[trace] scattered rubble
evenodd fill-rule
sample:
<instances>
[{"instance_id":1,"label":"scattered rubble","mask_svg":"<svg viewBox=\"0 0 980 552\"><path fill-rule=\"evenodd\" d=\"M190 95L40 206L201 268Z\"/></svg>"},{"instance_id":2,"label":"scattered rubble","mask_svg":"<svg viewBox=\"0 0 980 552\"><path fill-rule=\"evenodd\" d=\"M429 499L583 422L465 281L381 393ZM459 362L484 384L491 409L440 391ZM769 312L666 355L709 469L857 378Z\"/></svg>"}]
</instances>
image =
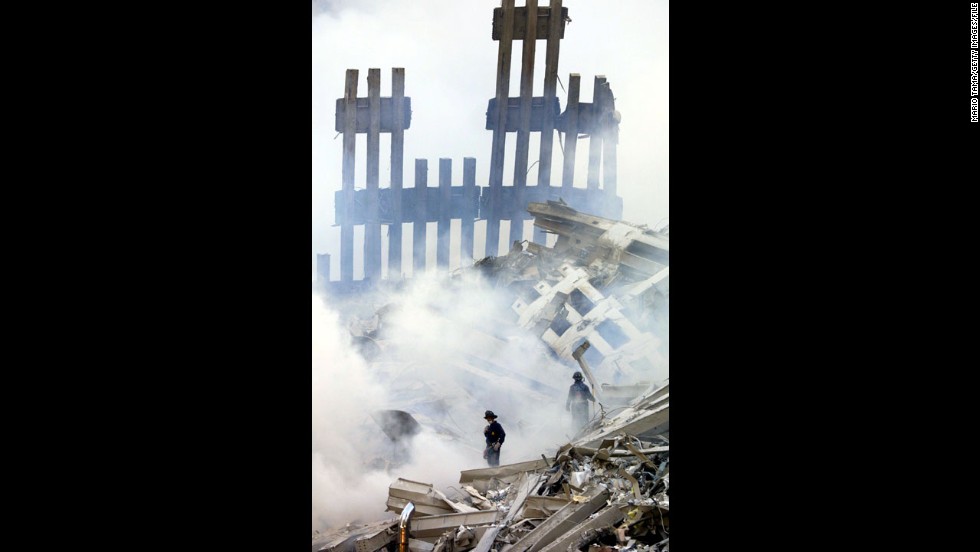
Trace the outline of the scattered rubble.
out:
<instances>
[{"instance_id":1,"label":"scattered rubble","mask_svg":"<svg viewBox=\"0 0 980 552\"><path fill-rule=\"evenodd\" d=\"M669 370L668 363L669 239L666 227L660 231L580 213L557 201L529 204L535 225L558 236L553 248L531 242L516 243L507 256L482 258L471 268L516 298L511 305L512 326L538 337L559 364L586 372L600 406L596 417L549 457L542 453L540 459L462 471L455 495L450 497L427 484L399 478L390 485L386 510L406 518L405 536L399 539L399 519L314 535L312 550L322 552L467 552L553 552L669 551ZM427 395L428 383L419 383L394 400L393 409L374 414L374 420L391 440L411 439L422 427L440 427L440 414L450 406ZM532 395L552 396L561 390L537 374L512 373L486 359L501 336L474 336L457 369L503 376ZM351 334L369 344L365 356L382 370L396 370L385 334L385 317L397 312L398 306L390 303L369 319L351 323ZM442 434L455 439L453 432L443 427Z\"/></svg>"},{"instance_id":2,"label":"scattered rubble","mask_svg":"<svg viewBox=\"0 0 980 552\"><path fill-rule=\"evenodd\" d=\"M499 258L489 257L476 262L476 269L493 280L496 286L509 288L517 296L511 308L517 315L517 325L528 330L548 344L558 358L571 361L576 350L588 343L583 359L610 384L631 386L641 380L654 381L665 379L668 373L667 341L669 323L669 237L665 231L657 232L640 225L606 219L577 211L560 202L529 203L528 212L534 216L534 225L558 236L553 248L532 242L515 243L508 255Z\"/></svg>"},{"instance_id":3,"label":"scattered rubble","mask_svg":"<svg viewBox=\"0 0 980 552\"><path fill-rule=\"evenodd\" d=\"M669 445L666 437L660 436L653 443L621 432L617 437L605 438L594 448L570 443L560 448L553 457L543 457L539 460L461 472L460 481L465 491L454 501L425 484L400 479L390 485L388 509L399 514L410 501L414 506L414 514L408 523L408 549L417 552L486 552L492 549L502 552L566 551L570 549L608 552L614 550L669 551ZM383 549L393 551L395 520L384 523L372 524L358 530L345 529L314 539L312 550L324 552L372 552Z\"/></svg>"}]
</instances>

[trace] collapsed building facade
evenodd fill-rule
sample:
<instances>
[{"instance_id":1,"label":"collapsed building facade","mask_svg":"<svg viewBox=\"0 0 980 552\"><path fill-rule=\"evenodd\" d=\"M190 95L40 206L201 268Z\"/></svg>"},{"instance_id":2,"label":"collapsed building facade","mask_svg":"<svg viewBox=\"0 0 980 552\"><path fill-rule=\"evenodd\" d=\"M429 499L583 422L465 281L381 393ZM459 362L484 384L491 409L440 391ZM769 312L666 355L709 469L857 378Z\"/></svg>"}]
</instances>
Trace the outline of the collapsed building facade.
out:
<instances>
[{"instance_id":1,"label":"collapsed building facade","mask_svg":"<svg viewBox=\"0 0 980 552\"><path fill-rule=\"evenodd\" d=\"M580 213L560 203L530 204L537 225L560 235L554 247L529 242L500 257L487 257L454 277L475 272L512 296L510 325L538 338L556 360L581 369L591 382L602 411L555 451L541 451L540 459L460 472L458 493L452 497L429 484L399 477L391 485L386 507L401 518L315 535L312 550L329 552L389 550L435 551L550 550L585 549L589 547L669 551L669 383L666 341L658 329L669 325L669 234L665 231L655 232L639 226ZM462 440L431 408L433 396L417 385L391 403L395 408L372 416L399 451L404 451L413 436L425 428ZM372 357L379 366L387 366L398 353L389 354L384 320L400 308L391 302L372 318L351 323L351 335L379 345ZM548 400L532 387L534 373L526 373L520 400ZM488 361L479 368L495 378L506 377L505 370ZM463 358L454 369L474 370ZM454 405L454 412L466 412L466 405ZM589 363L587 351L597 351ZM477 344L469 343L470 350L480 350ZM476 387L490 384L482 379Z\"/></svg>"},{"instance_id":2,"label":"collapsed building facade","mask_svg":"<svg viewBox=\"0 0 980 552\"><path fill-rule=\"evenodd\" d=\"M359 70L347 69L343 97L336 100L335 130L343 135L342 180L334 198L335 225L340 227L340 276L332 280L330 254L318 255L315 289L329 294L349 293L431 269L449 270L451 258L467 259L506 253L507 245L528 238L543 244L544 229L534 229L534 236L525 236L524 221L531 219L526 207L529 202L564 201L575 209L612 219L622 217L622 199L617 194L617 150L620 117L610 83L603 74L594 76L591 102L580 101L582 75L569 73L566 107L562 111L556 92L560 46L569 17L560 0L552 0L547 8L534 0L515 8L513 0L502 0L502 7L494 10L491 36L498 45L496 95L488 101L485 129L493 133L488 185L476 185L476 158L464 157L462 183L452 171L452 159L439 158L437 186L429 186L429 160L414 159L414 187L405 186L404 145L411 133L412 103L407 93L405 68L391 69L391 96L381 97L381 68L368 69L368 96L358 97ZM520 97L508 97L514 41L522 44ZM533 96L536 43L544 40L546 49L542 96ZM390 181L385 188L380 180L380 135L390 134ZM366 134L365 173L363 182L356 182L356 135ZM355 279L354 231L363 232L362 279ZM580 140L588 160L585 188L575 186ZM505 153L508 135L514 136L514 166L509 185L505 185ZM435 267L427 266L428 223L435 223ZM541 138L537 161L529 163L531 135ZM554 166L556 133L561 151L560 181L558 166ZM538 166L537 183L527 182L530 167ZM501 227L509 224L509 240L501 240ZM453 220L459 225L459 235L453 235ZM407 241L409 250L403 251L403 241Z\"/></svg>"},{"instance_id":3,"label":"collapsed building facade","mask_svg":"<svg viewBox=\"0 0 980 552\"><path fill-rule=\"evenodd\" d=\"M370 69L368 98L357 98L357 70L348 70L344 98L337 100L337 130L344 133L343 183L336 195L336 222L341 228L341 278L334 283L329 276L329 255L319 256L316 291L330 298L389 288L384 304L368 316L356 317L349 324L350 335L374 370L391 380L402 379L385 410L374 412L370 418L393 446L365 462L365 467L397 468L406 458L413 438L425 430L462 443L465 437L451 425L452 413L479 411L482 403L454 404L446 396L477 397L492 385L513 401L548 402L564 391L553 374L582 370L597 398L597 414L562 444L521 462L460 471L458 490L441 490L429 483L395 477L383 508L399 517L313 534L313 552L466 552L528 552L568 550L669 550L669 228L653 229L621 220L623 202L616 194L616 148L619 118L608 82L597 75L592 103L579 102L580 75L570 74L568 100L563 112L555 95L558 53L569 11L555 0L546 8L531 0L522 8L506 0L493 14L493 39L499 41L497 95L488 105L486 129L494 132L489 186L475 185L475 159L465 158L462 186L453 185L449 159L440 159L439 187L428 187L426 160L416 160L414 189L402 187L402 139L411 119L411 99L405 96L404 69L393 69L392 98L380 98L380 70ZM437 222L437 267L446 270L446 287L472 285L473 277L496 291L496 303L485 306L490 328L474 329L465 344L448 344L456 358L447 369L470 376L465 381L413 382L389 324L407 308L396 296L402 269L402 225L412 224L412 271L426 270L426 223ZM510 247L449 272L450 220L460 219L460 259L478 250L474 222L486 221L485 252L500 241L500 221L510 221ZM534 339L543 356L518 367L495 360L493 353L519 334ZM366 188L354 190L354 134L368 133ZM589 168L586 188L573 187L576 144L581 133L589 136ZM524 42L520 98L508 98L511 42ZM381 188L378 181L378 134L391 132L391 187ZM535 42L547 42L544 96L531 98ZM542 133L537 187L526 184L530 132ZM503 152L508 132L518 134L513 185L503 186ZM552 139L555 132L566 135L560 187L551 185ZM353 279L353 226L364 225L364 280ZM452 311L434 300L427 308L451 320ZM387 235L387 271L382 271L381 242ZM533 220L533 235L524 236L523 220Z\"/></svg>"}]
</instances>

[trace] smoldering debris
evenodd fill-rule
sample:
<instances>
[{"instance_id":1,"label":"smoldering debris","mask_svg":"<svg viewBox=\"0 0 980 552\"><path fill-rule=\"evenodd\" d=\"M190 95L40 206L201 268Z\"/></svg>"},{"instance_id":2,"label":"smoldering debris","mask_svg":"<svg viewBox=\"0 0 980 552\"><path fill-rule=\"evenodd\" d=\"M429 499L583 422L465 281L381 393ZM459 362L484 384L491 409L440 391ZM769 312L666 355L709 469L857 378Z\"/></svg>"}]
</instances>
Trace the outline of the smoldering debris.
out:
<instances>
[{"instance_id":1,"label":"smoldering debris","mask_svg":"<svg viewBox=\"0 0 980 552\"><path fill-rule=\"evenodd\" d=\"M510 552L558 552L573 549L594 552L605 550L669 551L669 444L665 436L652 443L623 433L602 441L597 448L571 443L562 446L551 456L541 460L461 472L460 481L464 488L453 496L443 495L427 484L400 479L391 484L387 509L398 514L410 502L414 507L407 531L416 544L410 549L437 552L487 551L492 549ZM387 536L392 524L381 523L343 529L315 536L311 550L329 552L395 550Z\"/></svg>"},{"instance_id":2,"label":"smoldering debris","mask_svg":"<svg viewBox=\"0 0 980 552\"><path fill-rule=\"evenodd\" d=\"M598 218L553 202L529 206L537 226L560 235L553 248L531 242L516 243L508 255L483 259L444 282L419 283L432 286L421 293L392 293L375 302L381 306L348 324L352 336L370 340L374 347L364 357L377 378L388 383L387 405L372 416L378 431L405 453L414 439L435 435L475 454L482 446L472 423L488 404L509 415L506 449L522 442L511 458L523 461L459 471L458 486L420 482L395 474L407 459L385 464L396 479L389 485L385 511L409 516L403 547L399 545L397 519L314 534L312 551L363 552L406 550L418 552L499 552L630 551L669 551L669 390L667 340L669 279L667 231ZM578 368L586 373L597 398L596 413L584 427L572 429L565 441L553 420L542 416L542 405L563 404L569 375Z\"/></svg>"}]
</instances>

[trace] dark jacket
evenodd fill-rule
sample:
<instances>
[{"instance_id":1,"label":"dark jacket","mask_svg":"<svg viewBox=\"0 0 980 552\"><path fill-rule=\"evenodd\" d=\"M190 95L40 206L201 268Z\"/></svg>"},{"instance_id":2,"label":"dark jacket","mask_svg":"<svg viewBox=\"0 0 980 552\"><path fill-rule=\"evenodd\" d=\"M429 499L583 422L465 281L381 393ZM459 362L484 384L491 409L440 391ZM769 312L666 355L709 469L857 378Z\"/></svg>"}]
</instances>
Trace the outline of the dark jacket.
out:
<instances>
[{"instance_id":1,"label":"dark jacket","mask_svg":"<svg viewBox=\"0 0 980 552\"><path fill-rule=\"evenodd\" d=\"M566 403L566 409L572 403L583 403L586 401L595 401L594 397L588 387L582 380L578 380L570 386Z\"/></svg>"},{"instance_id":2,"label":"dark jacket","mask_svg":"<svg viewBox=\"0 0 980 552\"><path fill-rule=\"evenodd\" d=\"M484 431L487 445L489 446L499 442L499 443L503 444L506 435L504 430L500 424L495 420L486 427Z\"/></svg>"}]
</instances>

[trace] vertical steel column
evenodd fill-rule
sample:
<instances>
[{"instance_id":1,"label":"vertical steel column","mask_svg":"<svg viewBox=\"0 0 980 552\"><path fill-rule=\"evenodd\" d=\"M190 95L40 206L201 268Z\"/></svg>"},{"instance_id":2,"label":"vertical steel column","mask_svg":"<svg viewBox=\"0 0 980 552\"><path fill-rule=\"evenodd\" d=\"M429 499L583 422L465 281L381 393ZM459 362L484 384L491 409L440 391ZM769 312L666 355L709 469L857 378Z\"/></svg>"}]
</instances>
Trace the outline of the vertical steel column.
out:
<instances>
[{"instance_id":1,"label":"vertical steel column","mask_svg":"<svg viewBox=\"0 0 980 552\"><path fill-rule=\"evenodd\" d=\"M511 62L511 52L514 22L514 0L502 0L503 22L499 41L498 52L496 97L497 113L496 121L493 129L491 161L489 183L489 199L487 219L487 236L486 255L499 255L499 232L500 220L503 213L502 196L502 183L509 91L509 85Z\"/></svg>"},{"instance_id":2,"label":"vertical steel column","mask_svg":"<svg viewBox=\"0 0 980 552\"><path fill-rule=\"evenodd\" d=\"M354 211L355 150L356 138L356 103L358 79L358 70L348 69L346 73L346 78L344 98L344 111L345 115L344 124L342 170L342 184L344 212L345 219L341 222L341 258L340 262L341 274L340 282L351 282L353 278L353 225L350 221Z\"/></svg>"},{"instance_id":3,"label":"vertical steel column","mask_svg":"<svg viewBox=\"0 0 980 552\"><path fill-rule=\"evenodd\" d=\"M526 17L525 34L523 38L523 52L520 91L520 100L519 123L517 135L513 184L514 188L514 202L507 208L511 221L509 236L509 243L523 240L523 222L526 217L525 192L528 168L528 158L530 127L532 104L537 21L537 0L526 0Z\"/></svg>"},{"instance_id":4,"label":"vertical steel column","mask_svg":"<svg viewBox=\"0 0 980 552\"><path fill-rule=\"evenodd\" d=\"M402 205L404 146L404 105L405 68L392 68L392 79L393 125L391 133L391 182L390 186L391 198L391 213L392 221L389 227L389 253L388 270L389 278L400 278L402 274L402 228L403 220Z\"/></svg>"},{"instance_id":5,"label":"vertical steel column","mask_svg":"<svg viewBox=\"0 0 980 552\"><path fill-rule=\"evenodd\" d=\"M364 255L364 277L373 281L380 279L381 275L381 241L379 207L379 171L381 105L380 98L380 68L370 68L368 74L369 129L367 135L366 194L365 240Z\"/></svg>"},{"instance_id":6,"label":"vertical steel column","mask_svg":"<svg viewBox=\"0 0 980 552\"><path fill-rule=\"evenodd\" d=\"M588 190L597 190L599 187L599 176L602 148L602 129L600 124L602 109L602 101L603 97L602 90L603 85L606 81L605 76L599 75L594 78L593 103L592 101L591 119L592 127L589 140L589 156L587 186Z\"/></svg>"},{"instance_id":7,"label":"vertical steel column","mask_svg":"<svg viewBox=\"0 0 980 552\"><path fill-rule=\"evenodd\" d=\"M461 254L460 258L461 266L474 260L474 221L477 213L474 206L476 201L477 193L475 182L476 177L475 172L476 158L465 157L463 165L463 207L461 213Z\"/></svg>"},{"instance_id":8,"label":"vertical steel column","mask_svg":"<svg viewBox=\"0 0 980 552\"><path fill-rule=\"evenodd\" d=\"M452 164L451 159L445 158L439 158L439 203L437 227L437 268L449 268L449 255L451 220L451 186Z\"/></svg>"},{"instance_id":9,"label":"vertical steel column","mask_svg":"<svg viewBox=\"0 0 980 552\"><path fill-rule=\"evenodd\" d=\"M579 123L578 125L580 84L580 75L576 73L571 73L569 79L568 97L566 110L567 114L566 129L564 143L564 157L562 179L562 195L568 201L571 197L571 191L574 186L575 162Z\"/></svg>"},{"instance_id":10,"label":"vertical steel column","mask_svg":"<svg viewBox=\"0 0 980 552\"><path fill-rule=\"evenodd\" d=\"M426 270L426 234L427 212L427 159L415 159L415 216L413 226L413 276L420 276Z\"/></svg>"}]
</instances>

